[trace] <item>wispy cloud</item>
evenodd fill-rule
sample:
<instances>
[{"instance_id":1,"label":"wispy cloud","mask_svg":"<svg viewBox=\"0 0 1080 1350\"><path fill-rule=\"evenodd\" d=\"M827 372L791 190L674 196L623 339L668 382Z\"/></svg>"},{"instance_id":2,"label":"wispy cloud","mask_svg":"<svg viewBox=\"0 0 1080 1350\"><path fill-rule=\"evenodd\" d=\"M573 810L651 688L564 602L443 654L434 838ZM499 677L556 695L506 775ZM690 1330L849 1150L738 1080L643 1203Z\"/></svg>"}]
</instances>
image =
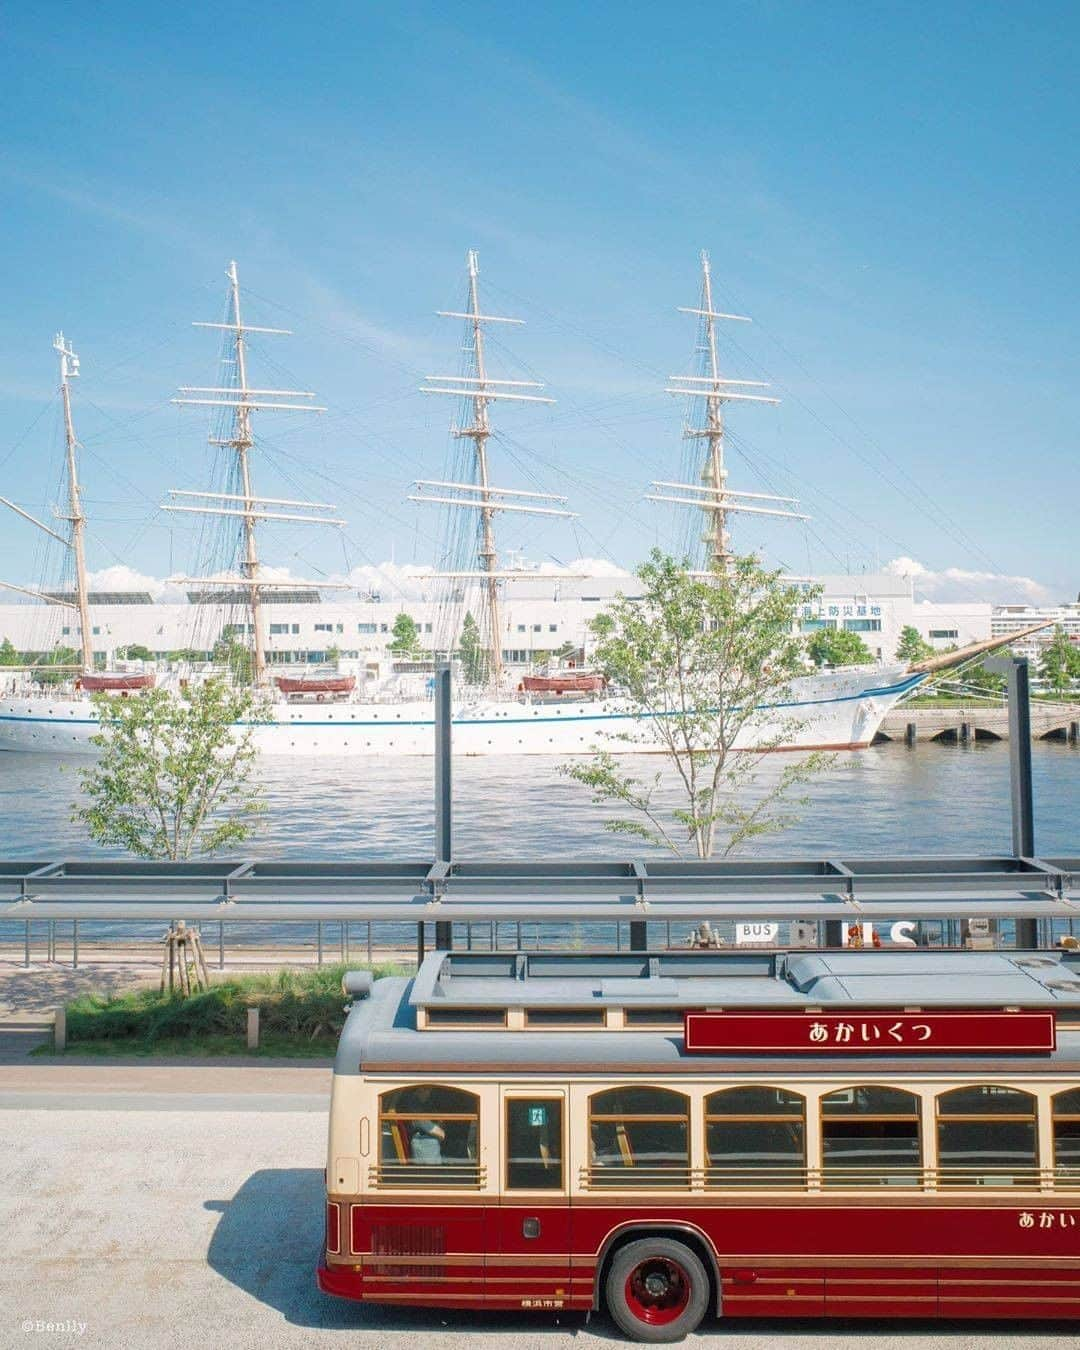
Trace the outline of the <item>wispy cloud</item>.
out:
<instances>
[{"instance_id":1,"label":"wispy cloud","mask_svg":"<svg viewBox=\"0 0 1080 1350\"><path fill-rule=\"evenodd\" d=\"M5 178L18 187L50 197L80 213L113 223L175 247L202 249L205 239L181 223L183 216L170 208L163 199L158 206L147 203L140 205L131 204L130 194L125 194L124 201L79 183L66 171L62 182L34 171L8 164L1 169Z\"/></svg>"},{"instance_id":2,"label":"wispy cloud","mask_svg":"<svg viewBox=\"0 0 1080 1350\"><path fill-rule=\"evenodd\" d=\"M1052 601L1051 592L1045 585L1032 577L987 571L976 571L953 567L935 570L910 557L902 556L890 561L884 569L887 573L912 578L917 596L936 601L956 601L979 600L1000 603L1019 603L1046 604Z\"/></svg>"}]
</instances>

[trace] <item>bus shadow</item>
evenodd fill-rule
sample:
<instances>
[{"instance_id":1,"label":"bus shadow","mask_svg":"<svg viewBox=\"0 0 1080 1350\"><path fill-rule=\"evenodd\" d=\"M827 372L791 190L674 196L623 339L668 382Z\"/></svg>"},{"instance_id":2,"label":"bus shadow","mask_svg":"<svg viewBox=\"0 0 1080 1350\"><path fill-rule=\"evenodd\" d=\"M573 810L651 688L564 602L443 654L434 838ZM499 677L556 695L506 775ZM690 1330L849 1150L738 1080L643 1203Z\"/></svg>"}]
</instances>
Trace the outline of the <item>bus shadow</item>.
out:
<instances>
[{"instance_id":1,"label":"bus shadow","mask_svg":"<svg viewBox=\"0 0 1080 1350\"><path fill-rule=\"evenodd\" d=\"M321 1168L260 1169L249 1176L230 1200L204 1200L204 1208L221 1215L207 1251L207 1263L216 1274L298 1326L315 1329L409 1331L424 1336L457 1332L468 1338L510 1334L529 1337L532 1343L582 1332L584 1314L520 1313L418 1309L348 1302L322 1294L315 1285L315 1270L323 1242L324 1184ZM890 1341L920 1345L938 1337L945 1343L970 1346L979 1334L1009 1339L1074 1336L1076 1323L1060 1321L1031 1322L903 1320L874 1322L844 1319L777 1320L708 1318L694 1339L758 1337L764 1342L804 1338L864 1339L887 1330ZM591 1338L626 1344L607 1316L594 1316L587 1327Z\"/></svg>"},{"instance_id":2,"label":"bus shadow","mask_svg":"<svg viewBox=\"0 0 1080 1350\"><path fill-rule=\"evenodd\" d=\"M207 1252L207 1264L218 1275L296 1325L313 1329L414 1331L422 1335L459 1330L470 1337L527 1331L536 1336L563 1334L581 1328L584 1315L518 1314L407 1308L347 1302L321 1293L315 1285L315 1271L323 1243L324 1185L322 1169L286 1168L260 1170L249 1176L230 1200L204 1200L203 1208L221 1214Z\"/></svg>"}]
</instances>

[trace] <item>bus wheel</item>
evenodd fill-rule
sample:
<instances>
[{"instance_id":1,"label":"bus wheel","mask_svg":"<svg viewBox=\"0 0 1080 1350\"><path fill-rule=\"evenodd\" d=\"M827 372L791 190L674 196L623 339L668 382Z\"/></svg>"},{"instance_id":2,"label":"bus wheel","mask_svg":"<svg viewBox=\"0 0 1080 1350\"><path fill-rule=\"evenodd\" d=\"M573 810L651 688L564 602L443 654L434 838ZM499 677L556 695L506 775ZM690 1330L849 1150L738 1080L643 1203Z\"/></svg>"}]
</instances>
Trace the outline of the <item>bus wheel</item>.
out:
<instances>
[{"instance_id":1,"label":"bus wheel","mask_svg":"<svg viewBox=\"0 0 1080 1350\"><path fill-rule=\"evenodd\" d=\"M627 1336L642 1342L657 1343L678 1341L696 1329L705 1315L709 1293L709 1281L702 1262L694 1252L680 1242L657 1237L633 1241L618 1251L611 1262L605 1288L607 1307L614 1321Z\"/></svg>"}]
</instances>

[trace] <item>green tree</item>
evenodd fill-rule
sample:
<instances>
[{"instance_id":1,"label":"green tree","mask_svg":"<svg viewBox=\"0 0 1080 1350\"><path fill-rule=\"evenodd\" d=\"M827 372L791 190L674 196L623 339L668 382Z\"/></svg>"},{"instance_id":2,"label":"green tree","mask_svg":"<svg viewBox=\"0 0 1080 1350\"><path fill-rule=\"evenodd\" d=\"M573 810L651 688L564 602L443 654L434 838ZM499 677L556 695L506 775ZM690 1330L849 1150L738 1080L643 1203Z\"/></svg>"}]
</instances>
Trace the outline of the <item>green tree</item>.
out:
<instances>
[{"instance_id":1,"label":"green tree","mask_svg":"<svg viewBox=\"0 0 1080 1350\"><path fill-rule=\"evenodd\" d=\"M912 625L906 625L902 628L896 651L896 658L913 663L924 661L934 655L934 648L922 637L917 628Z\"/></svg>"},{"instance_id":2,"label":"green tree","mask_svg":"<svg viewBox=\"0 0 1080 1350\"><path fill-rule=\"evenodd\" d=\"M413 657L419 654L419 628L412 618L406 613L402 611L395 618L392 629L392 640L389 645L389 649L393 654L405 657Z\"/></svg>"},{"instance_id":3,"label":"green tree","mask_svg":"<svg viewBox=\"0 0 1080 1350\"><path fill-rule=\"evenodd\" d=\"M35 668L32 678L38 684L52 686L73 679L81 668L80 654L71 647L58 645L48 652L34 655L33 662Z\"/></svg>"},{"instance_id":4,"label":"green tree","mask_svg":"<svg viewBox=\"0 0 1080 1350\"><path fill-rule=\"evenodd\" d=\"M458 653L461 662L463 679L466 685L480 685L487 681L489 664L488 653L483 643L479 627L471 611L465 614L460 635Z\"/></svg>"},{"instance_id":5,"label":"green tree","mask_svg":"<svg viewBox=\"0 0 1080 1350\"><path fill-rule=\"evenodd\" d=\"M168 660L171 662L200 662L206 659L206 652L190 648L182 648L173 650L168 653Z\"/></svg>"},{"instance_id":6,"label":"green tree","mask_svg":"<svg viewBox=\"0 0 1080 1350\"><path fill-rule=\"evenodd\" d=\"M619 739L663 756L674 779L676 805L670 805L663 770L646 780L626 771L610 750L561 766L560 772L593 791L593 803L630 812L605 821L605 829L638 837L682 855L689 848L704 860L717 849L727 855L752 838L785 828L797 818L791 808L805 802L790 793L833 761L820 753L788 759L770 783L760 786L758 771L766 753L788 740L801 724L794 720L778 723L774 705L789 701L791 680L806 671L801 641L795 634L796 615L806 596L780 581L780 572L764 571L753 557L734 559L729 569L703 579L687 566L655 550L637 572L643 595L631 599L621 596L593 621L596 663L642 712Z\"/></svg>"},{"instance_id":7,"label":"green tree","mask_svg":"<svg viewBox=\"0 0 1080 1350\"><path fill-rule=\"evenodd\" d=\"M19 653L6 635L0 645L0 667L10 667L22 664L21 658Z\"/></svg>"},{"instance_id":8,"label":"green tree","mask_svg":"<svg viewBox=\"0 0 1080 1350\"><path fill-rule=\"evenodd\" d=\"M141 644L130 644L125 647L117 649L116 654L117 658L123 660L135 660L148 661L153 659L153 653L145 646Z\"/></svg>"},{"instance_id":9,"label":"green tree","mask_svg":"<svg viewBox=\"0 0 1080 1350\"><path fill-rule=\"evenodd\" d=\"M341 657L341 648L335 645L331 645L326 647L324 654L325 659L327 663L336 665Z\"/></svg>"},{"instance_id":10,"label":"green tree","mask_svg":"<svg viewBox=\"0 0 1080 1350\"><path fill-rule=\"evenodd\" d=\"M822 628L813 633L806 643L807 653L816 666L832 665L837 666L871 663L874 658L859 634L843 629L832 629Z\"/></svg>"},{"instance_id":11,"label":"green tree","mask_svg":"<svg viewBox=\"0 0 1080 1350\"><path fill-rule=\"evenodd\" d=\"M214 646L211 653L211 661L227 669L235 683L241 686L250 686L253 682L253 659L250 647L229 633L223 633Z\"/></svg>"},{"instance_id":12,"label":"green tree","mask_svg":"<svg viewBox=\"0 0 1080 1350\"><path fill-rule=\"evenodd\" d=\"M102 753L92 766L79 772L86 803L74 807L74 819L83 824L96 844L122 847L137 857L182 860L242 842L251 836L263 806L261 792L250 772L256 753L252 741L252 724L265 716L250 690L235 688L216 678L174 693L157 688L126 699L99 693L93 700L100 728L91 741Z\"/></svg>"},{"instance_id":13,"label":"green tree","mask_svg":"<svg viewBox=\"0 0 1080 1350\"><path fill-rule=\"evenodd\" d=\"M981 661L971 667L960 667L960 678L964 684L976 690L989 694L996 694L1004 692L1006 685L1006 680L1004 676L988 670Z\"/></svg>"},{"instance_id":14,"label":"green tree","mask_svg":"<svg viewBox=\"0 0 1080 1350\"><path fill-rule=\"evenodd\" d=\"M1038 668L1039 674L1059 696L1069 692L1074 681L1080 678L1080 650L1070 640L1063 627L1058 625L1051 640L1045 647L1040 659Z\"/></svg>"}]
</instances>

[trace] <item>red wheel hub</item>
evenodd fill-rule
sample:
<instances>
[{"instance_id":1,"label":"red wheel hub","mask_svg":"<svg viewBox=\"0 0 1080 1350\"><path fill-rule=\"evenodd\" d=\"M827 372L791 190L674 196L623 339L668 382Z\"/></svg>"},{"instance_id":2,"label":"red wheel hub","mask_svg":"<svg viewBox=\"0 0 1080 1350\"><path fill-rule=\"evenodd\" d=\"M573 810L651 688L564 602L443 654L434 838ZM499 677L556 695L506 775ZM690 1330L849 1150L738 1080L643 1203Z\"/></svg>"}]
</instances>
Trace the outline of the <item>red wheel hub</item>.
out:
<instances>
[{"instance_id":1,"label":"red wheel hub","mask_svg":"<svg viewBox=\"0 0 1080 1350\"><path fill-rule=\"evenodd\" d=\"M691 1283L687 1271L676 1261L670 1258L658 1256L648 1258L637 1265L626 1279L625 1294L627 1306L636 1318L650 1325L663 1325L675 1321L687 1307L691 1296Z\"/></svg>"}]
</instances>

